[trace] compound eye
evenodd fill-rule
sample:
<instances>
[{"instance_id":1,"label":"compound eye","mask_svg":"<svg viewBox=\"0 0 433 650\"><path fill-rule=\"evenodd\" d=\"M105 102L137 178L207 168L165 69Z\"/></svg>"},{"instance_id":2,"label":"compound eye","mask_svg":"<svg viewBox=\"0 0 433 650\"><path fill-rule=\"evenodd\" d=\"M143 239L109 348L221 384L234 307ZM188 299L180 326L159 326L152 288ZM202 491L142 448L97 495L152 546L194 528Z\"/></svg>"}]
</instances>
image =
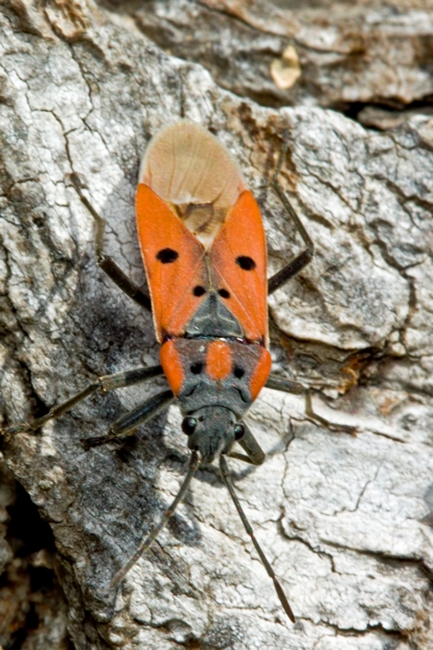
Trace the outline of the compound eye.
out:
<instances>
[{"instance_id":1,"label":"compound eye","mask_svg":"<svg viewBox=\"0 0 433 650\"><path fill-rule=\"evenodd\" d=\"M192 417L185 417L183 421L181 426L182 430L186 435L190 436L194 431L197 425L197 421L196 418Z\"/></svg>"},{"instance_id":2,"label":"compound eye","mask_svg":"<svg viewBox=\"0 0 433 650\"><path fill-rule=\"evenodd\" d=\"M240 440L243 437L245 433L245 426L242 424L236 424L234 428L234 436L236 441Z\"/></svg>"}]
</instances>

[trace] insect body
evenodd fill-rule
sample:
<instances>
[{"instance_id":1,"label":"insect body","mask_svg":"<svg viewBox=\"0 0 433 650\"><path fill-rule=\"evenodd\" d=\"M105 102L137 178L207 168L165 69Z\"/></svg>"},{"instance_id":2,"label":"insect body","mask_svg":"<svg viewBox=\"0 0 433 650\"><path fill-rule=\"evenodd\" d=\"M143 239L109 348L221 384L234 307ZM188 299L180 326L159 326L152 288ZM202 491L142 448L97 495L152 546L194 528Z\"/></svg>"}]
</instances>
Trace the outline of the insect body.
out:
<instances>
[{"instance_id":1,"label":"insect body","mask_svg":"<svg viewBox=\"0 0 433 650\"><path fill-rule=\"evenodd\" d=\"M272 362L267 347L267 311L266 246L261 216L255 199L246 188L239 169L223 146L207 131L193 123L181 122L162 131L150 144L143 165L136 200L138 233L150 289L156 333L162 346L160 356L165 375L184 415L183 429L189 436L189 447L199 452L202 463L210 463L222 452L229 453L234 441L242 437L245 428L239 422L268 379Z\"/></svg>"},{"instance_id":2,"label":"insect body","mask_svg":"<svg viewBox=\"0 0 433 650\"><path fill-rule=\"evenodd\" d=\"M109 256L103 253L104 220L97 214L83 193L78 178L73 174L71 179L81 199L96 220L95 250L99 265L122 290L139 304L153 313L156 335L161 345L160 355L161 365L137 369L100 377L82 391L37 420L5 429L7 434L36 429L52 418L58 417L98 389L106 391L139 383L164 374L170 388L142 403L111 426L108 435L83 440L87 448L133 431L176 399L184 416L182 426L192 452L188 473L173 503L134 554L112 578L111 587L118 586L130 568L156 537L183 497L197 469L218 458L221 474L246 529L275 588L287 615L294 621L293 613L278 580L256 539L234 490L227 466L226 455L257 465L264 461L265 455L242 419L263 386L299 394L306 392L298 384L272 375L267 332L267 294L273 292L309 263L313 254L312 242L279 185L275 175L273 186L306 245L306 249L270 279L266 280L266 242L260 212L254 197L247 188L238 167L222 144L204 128L190 122L182 121L164 129L150 141L142 166L136 201L138 235L150 291L150 297L132 282ZM236 452L236 443L244 452Z\"/></svg>"}]
</instances>

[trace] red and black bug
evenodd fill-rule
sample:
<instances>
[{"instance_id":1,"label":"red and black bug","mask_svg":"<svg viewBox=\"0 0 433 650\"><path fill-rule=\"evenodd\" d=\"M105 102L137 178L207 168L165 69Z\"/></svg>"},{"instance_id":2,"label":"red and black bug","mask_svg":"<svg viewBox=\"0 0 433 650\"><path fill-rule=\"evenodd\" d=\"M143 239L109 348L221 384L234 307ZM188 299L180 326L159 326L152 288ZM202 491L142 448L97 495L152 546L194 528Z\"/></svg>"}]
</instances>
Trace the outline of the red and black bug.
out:
<instances>
[{"instance_id":1,"label":"red and black bug","mask_svg":"<svg viewBox=\"0 0 433 650\"><path fill-rule=\"evenodd\" d=\"M160 355L161 365L137 369L101 377L81 392L32 423L9 427L8 433L37 429L50 419L61 415L98 389L105 391L142 382L164 374L170 388L138 406L112 425L107 436L96 437L83 441L88 448L132 432L176 399L183 415L182 430L187 435L191 456L189 471L176 498L162 519L134 554L112 579L111 587L117 586L137 559L150 545L182 499L197 469L218 459L221 474L247 531L290 619L295 619L286 597L247 520L230 479L226 457L231 456L256 465L262 464L266 456L242 419L264 386L298 394L306 392L299 385L271 374L271 359L268 349L267 295L281 286L309 263L313 255L313 244L278 183L275 175L273 187L305 243L305 250L270 279L266 278L266 241L260 211L252 193L247 189L240 170L225 147L204 128L186 120L163 129L150 142L141 168L136 200L138 234L150 292L150 297L132 282L103 250L104 222L83 194L78 179L72 175L72 180L83 202L96 219L95 249L99 265L124 292L145 308L152 311L157 339L161 345ZM234 450L237 443L244 453Z\"/></svg>"}]
</instances>

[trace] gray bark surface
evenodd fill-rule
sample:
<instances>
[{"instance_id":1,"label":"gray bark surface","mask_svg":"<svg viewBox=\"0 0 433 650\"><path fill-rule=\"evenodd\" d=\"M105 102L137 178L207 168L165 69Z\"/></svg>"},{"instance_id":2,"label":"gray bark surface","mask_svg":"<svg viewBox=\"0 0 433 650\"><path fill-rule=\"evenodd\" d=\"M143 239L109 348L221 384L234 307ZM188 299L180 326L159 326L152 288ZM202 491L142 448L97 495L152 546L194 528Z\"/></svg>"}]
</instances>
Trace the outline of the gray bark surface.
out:
<instances>
[{"instance_id":1,"label":"gray bark surface","mask_svg":"<svg viewBox=\"0 0 433 650\"><path fill-rule=\"evenodd\" d=\"M47 3L43 11L31 3L15 0L0 12L0 195L1 394L5 425L32 419L76 393L100 375L159 362L151 317L121 293L97 267L93 248L94 223L67 178L74 171L86 182L88 198L108 223L105 249L140 286L146 284L134 225L134 195L140 162L150 137L164 125L183 116L210 128L236 157L262 209L268 237L270 275L302 249L302 243L268 184L285 141L289 149L279 177L315 243L316 255L309 267L270 298L271 348L276 372L314 388L314 411L331 423L356 426L356 436L319 425L305 414L304 399L264 389L246 419L269 458L257 469L230 461L237 490L258 537L286 591L298 621L289 623L216 472L200 470L176 516L149 552L133 567L117 594L105 591L113 576L173 499L185 474L188 455L176 406L128 439L85 452L80 438L102 435L116 418L166 386L165 380L95 396L35 434L23 433L5 438L4 461L52 528L56 547L56 570L68 604L68 628L76 650L203 648L299 650L427 650L433 646L431 582L433 566L432 528L433 520L433 387L432 284L433 120L427 116L413 115L399 128L383 133L370 130L336 112L309 106L269 108L220 88L202 66L164 54L129 18L84 2ZM5 567L12 551L0 545L0 561ZM5 509L14 498L7 491L0 505ZM44 647L64 648L58 638Z\"/></svg>"},{"instance_id":2,"label":"gray bark surface","mask_svg":"<svg viewBox=\"0 0 433 650\"><path fill-rule=\"evenodd\" d=\"M354 2L327 0L285 1L253 0L151 0L145 4L126 5L126 10L139 28L166 51L204 65L219 84L237 93L271 106L304 104L339 108L359 117L363 123L385 126L403 118L388 109L402 109L409 105L431 112L431 97L433 93L432 58L433 4L424 0L396 0L386 3L381 0L365 0ZM294 65L291 57L283 56L287 47L294 48L302 74L296 83L286 88L269 74L271 66L282 72ZM107 4L121 13L125 11L125 3L107 0Z\"/></svg>"}]
</instances>

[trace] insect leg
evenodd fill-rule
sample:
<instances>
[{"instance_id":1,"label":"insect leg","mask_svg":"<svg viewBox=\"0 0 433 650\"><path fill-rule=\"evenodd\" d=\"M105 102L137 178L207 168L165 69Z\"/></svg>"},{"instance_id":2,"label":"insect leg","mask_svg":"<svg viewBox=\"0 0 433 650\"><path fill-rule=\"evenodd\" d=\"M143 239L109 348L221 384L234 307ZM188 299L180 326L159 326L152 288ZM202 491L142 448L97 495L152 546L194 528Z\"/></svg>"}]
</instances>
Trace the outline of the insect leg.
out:
<instances>
[{"instance_id":1,"label":"insect leg","mask_svg":"<svg viewBox=\"0 0 433 650\"><path fill-rule=\"evenodd\" d=\"M93 437L89 439L80 439L86 449L103 444L109 441L132 433L139 425L143 424L155 416L161 410L169 405L175 399L171 390L166 390L156 395L145 401L124 416L117 420L109 429L107 434L102 436Z\"/></svg>"},{"instance_id":2,"label":"insect leg","mask_svg":"<svg viewBox=\"0 0 433 650\"><path fill-rule=\"evenodd\" d=\"M103 242L106 222L95 210L89 201L83 194L79 178L76 174L71 174L70 177L72 183L78 194L80 199L94 218L96 224L95 243L95 252L98 265L123 292L136 302L149 311L151 311L151 302L150 297L131 280L119 267L110 256L104 254L103 249Z\"/></svg>"},{"instance_id":3,"label":"insect leg","mask_svg":"<svg viewBox=\"0 0 433 650\"><path fill-rule=\"evenodd\" d=\"M271 374L268 379L265 385L268 388L282 391L293 394L305 396L305 413L311 420L317 424L322 425L331 430L339 432L344 432L352 434L356 433L357 428L353 426L333 423L314 412L312 401L311 392L300 384L278 376Z\"/></svg>"},{"instance_id":4,"label":"insect leg","mask_svg":"<svg viewBox=\"0 0 433 650\"><path fill-rule=\"evenodd\" d=\"M279 288L292 277L302 270L311 260L314 254L314 245L309 235L286 195L284 193L282 188L277 179L281 169L282 162L285 156L287 149L287 143L283 148L277 168L271 183L273 188L290 217L303 240L306 247L297 257L275 274L268 280L268 294L271 294Z\"/></svg>"},{"instance_id":5,"label":"insect leg","mask_svg":"<svg viewBox=\"0 0 433 650\"><path fill-rule=\"evenodd\" d=\"M299 395L307 395L308 390L298 383L276 375L271 374L268 379L265 385L268 388Z\"/></svg>"},{"instance_id":6,"label":"insect leg","mask_svg":"<svg viewBox=\"0 0 433 650\"><path fill-rule=\"evenodd\" d=\"M9 434L14 434L27 431L34 431L38 429L51 419L57 418L64 414L77 404L95 392L100 389L106 391L129 386L164 374L161 365L156 366L141 368L99 377L96 381L90 384L83 390L73 396L61 404L50 409L48 413L32 422L29 422L18 425L13 425L5 429L2 433Z\"/></svg>"},{"instance_id":7,"label":"insect leg","mask_svg":"<svg viewBox=\"0 0 433 650\"><path fill-rule=\"evenodd\" d=\"M281 586L272 568L255 537L253 530L244 512L237 496L230 478L227 463L223 455L220 455L220 468L223 479L226 485L246 531L250 537L257 552L270 578L273 580L276 591L280 601L286 613L292 622L295 623L295 619L294 615Z\"/></svg>"},{"instance_id":8,"label":"insect leg","mask_svg":"<svg viewBox=\"0 0 433 650\"><path fill-rule=\"evenodd\" d=\"M200 464L200 459L198 454L195 450L191 456L188 473L179 491L171 505L165 512L158 524L156 525L134 553L123 566L114 576L110 584L110 588L115 589L124 578L127 573L138 560L144 552L146 552L155 539L166 524L175 511L177 506L184 496L188 488L190 483Z\"/></svg>"},{"instance_id":9,"label":"insect leg","mask_svg":"<svg viewBox=\"0 0 433 650\"><path fill-rule=\"evenodd\" d=\"M242 438L236 442L243 448L247 455L234 452L230 452L227 456L258 466L264 462L266 456L249 429L244 422L245 432Z\"/></svg>"},{"instance_id":10,"label":"insect leg","mask_svg":"<svg viewBox=\"0 0 433 650\"><path fill-rule=\"evenodd\" d=\"M310 392L306 392L305 395L306 400L305 407L305 412L308 417L315 423L320 425L332 431L338 432L347 433L351 435L356 435L358 428L359 427L350 425L334 423L319 415L314 411Z\"/></svg>"}]
</instances>

